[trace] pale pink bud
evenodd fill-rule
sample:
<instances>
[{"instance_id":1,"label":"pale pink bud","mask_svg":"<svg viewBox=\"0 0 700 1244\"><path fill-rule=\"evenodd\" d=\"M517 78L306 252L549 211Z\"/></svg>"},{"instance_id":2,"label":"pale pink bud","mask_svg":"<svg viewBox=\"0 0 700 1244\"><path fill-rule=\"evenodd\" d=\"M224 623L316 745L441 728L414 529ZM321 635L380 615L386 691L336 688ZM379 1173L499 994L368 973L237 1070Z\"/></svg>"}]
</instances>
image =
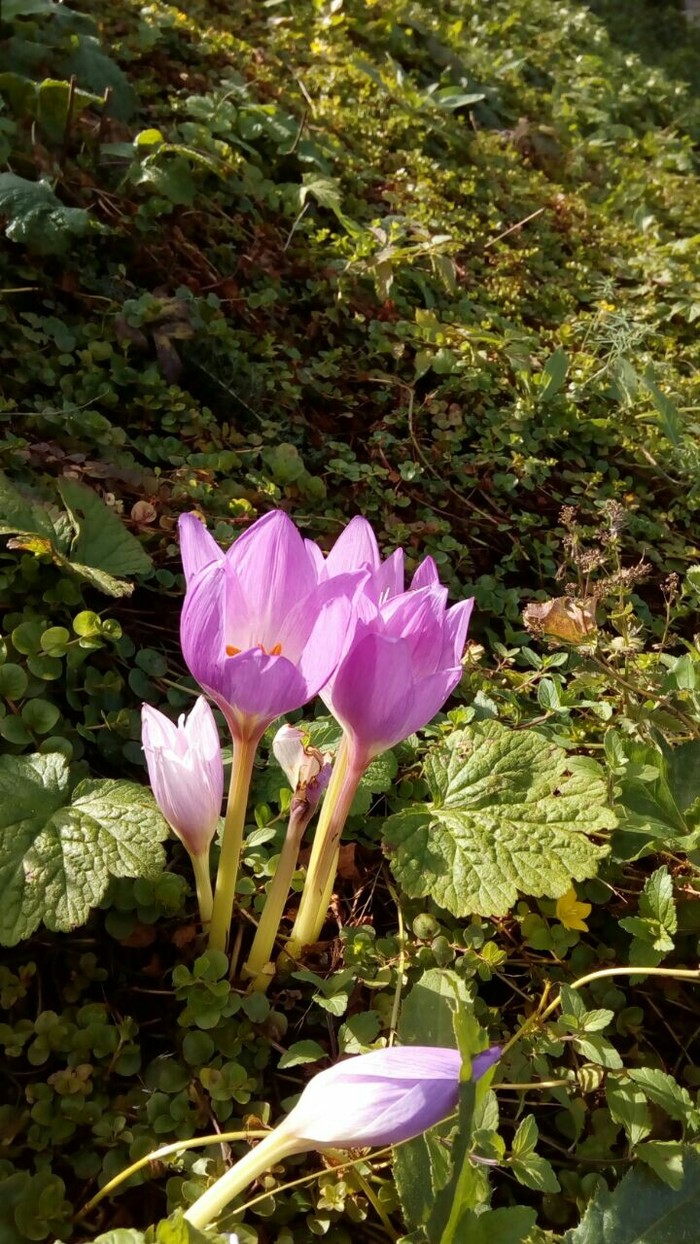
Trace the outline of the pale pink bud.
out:
<instances>
[{"instance_id":1,"label":"pale pink bud","mask_svg":"<svg viewBox=\"0 0 700 1244\"><path fill-rule=\"evenodd\" d=\"M180 716L177 725L158 710L149 705L142 705L142 741L152 789L160 810L191 856L204 856L208 851L220 817L224 786L224 776L219 735L211 708L204 697L199 697L188 717Z\"/></svg>"}]
</instances>

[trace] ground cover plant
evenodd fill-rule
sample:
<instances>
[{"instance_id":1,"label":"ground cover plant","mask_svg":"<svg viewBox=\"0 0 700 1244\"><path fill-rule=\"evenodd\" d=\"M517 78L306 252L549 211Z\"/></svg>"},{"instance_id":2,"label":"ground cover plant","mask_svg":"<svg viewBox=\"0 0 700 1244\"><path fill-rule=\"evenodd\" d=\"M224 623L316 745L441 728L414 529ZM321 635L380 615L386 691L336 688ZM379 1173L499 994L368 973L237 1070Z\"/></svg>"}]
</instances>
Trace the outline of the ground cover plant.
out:
<instances>
[{"instance_id":1,"label":"ground cover plant","mask_svg":"<svg viewBox=\"0 0 700 1244\"><path fill-rule=\"evenodd\" d=\"M675 5L650 1L312 0L241 5L5 0L0 5L0 742L0 1241L161 1244L406 1241L412 1244L655 1244L695 1239L700 1194L698 1012L700 761L698 354L698 173L700 41ZM254 533L287 527L289 515L310 550L289 584L269 635L256 573L280 596ZM344 647L361 596L361 658ZM215 648L211 628L250 623Z\"/></svg>"}]
</instances>

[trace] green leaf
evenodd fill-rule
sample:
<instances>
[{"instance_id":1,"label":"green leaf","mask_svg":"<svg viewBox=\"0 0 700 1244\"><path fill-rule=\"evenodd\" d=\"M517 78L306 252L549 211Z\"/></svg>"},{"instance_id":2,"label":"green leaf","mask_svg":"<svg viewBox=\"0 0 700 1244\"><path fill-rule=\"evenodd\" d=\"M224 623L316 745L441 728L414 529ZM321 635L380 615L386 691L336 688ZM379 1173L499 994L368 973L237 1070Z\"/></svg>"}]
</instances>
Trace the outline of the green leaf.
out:
<instances>
[{"instance_id":1,"label":"green leaf","mask_svg":"<svg viewBox=\"0 0 700 1244\"><path fill-rule=\"evenodd\" d=\"M278 1069L284 1069L316 1061L327 1056L327 1052L314 1040L306 1039L293 1043L282 1055L278 1064Z\"/></svg>"},{"instance_id":2,"label":"green leaf","mask_svg":"<svg viewBox=\"0 0 700 1244\"><path fill-rule=\"evenodd\" d=\"M101 108L103 101L101 97L79 89L68 81L48 78L36 85L36 96L37 119L43 131L51 142L62 142L68 123L73 124L78 117L90 107Z\"/></svg>"},{"instance_id":3,"label":"green leaf","mask_svg":"<svg viewBox=\"0 0 700 1244\"><path fill-rule=\"evenodd\" d=\"M563 1237L563 1244L695 1244L700 1213L700 1156L693 1148L687 1147L683 1159L682 1178L676 1189L672 1189L642 1167L634 1167L612 1192L603 1187L589 1204L582 1222Z\"/></svg>"},{"instance_id":4,"label":"green leaf","mask_svg":"<svg viewBox=\"0 0 700 1244\"><path fill-rule=\"evenodd\" d=\"M4 472L0 472L0 535L11 535L16 533L35 534L51 539L54 537L54 530L47 509L24 494L8 479Z\"/></svg>"},{"instance_id":5,"label":"green leaf","mask_svg":"<svg viewBox=\"0 0 700 1244\"><path fill-rule=\"evenodd\" d=\"M456 732L429 754L425 767L433 802L413 806L390 817L385 827L385 841L394 874L409 897L430 896L455 915L504 915L517 900L518 892L559 897L569 889L573 877L578 882L594 875L608 848L593 843L588 834L612 828L617 821L606 804L606 789L602 779L588 769L570 770L567 752L536 731L515 732L494 721L485 721Z\"/></svg>"},{"instance_id":6,"label":"green leaf","mask_svg":"<svg viewBox=\"0 0 700 1244\"><path fill-rule=\"evenodd\" d=\"M535 1149L539 1133L536 1121L533 1115L527 1115L520 1122L512 1142L512 1155L517 1158L525 1158Z\"/></svg>"},{"instance_id":7,"label":"green leaf","mask_svg":"<svg viewBox=\"0 0 700 1244\"><path fill-rule=\"evenodd\" d=\"M606 1098L612 1119L623 1126L631 1144L636 1147L651 1131L652 1122L645 1095L639 1087L626 1077L616 1078L608 1076L605 1087Z\"/></svg>"},{"instance_id":8,"label":"green leaf","mask_svg":"<svg viewBox=\"0 0 700 1244\"><path fill-rule=\"evenodd\" d=\"M695 1108L687 1089L677 1083L673 1076L659 1069L645 1067L636 1069L630 1069L628 1073L630 1077L641 1089L649 1101L662 1108L670 1117L686 1124L698 1125L699 1113Z\"/></svg>"},{"instance_id":9,"label":"green leaf","mask_svg":"<svg viewBox=\"0 0 700 1244\"><path fill-rule=\"evenodd\" d=\"M642 918L655 918L670 935L677 931L677 920L673 894L673 883L665 865L656 870L646 881L639 901L639 913Z\"/></svg>"},{"instance_id":10,"label":"green leaf","mask_svg":"<svg viewBox=\"0 0 700 1244\"><path fill-rule=\"evenodd\" d=\"M60 493L76 531L76 536L71 549L71 562L105 572L110 576L122 578L148 572L152 566L152 560L136 537L128 531L120 517L102 501L93 490L76 480L65 477L58 484Z\"/></svg>"},{"instance_id":11,"label":"green leaf","mask_svg":"<svg viewBox=\"0 0 700 1244\"><path fill-rule=\"evenodd\" d=\"M546 1159L534 1152L523 1158L515 1158L511 1160L510 1166L518 1182L523 1185L535 1191L550 1194L555 1194L561 1190L559 1182L551 1165Z\"/></svg>"},{"instance_id":12,"label":"green leaf","mask_svg":"<svg viewBox=\"0 0 700 1244\"><path fill-rule=\"evenodd\" d=\"M162 869L165 857L160 843L167 834L167 826L147 788L127 782L103 780L82 782L70 797L70 773L64 755L53 752L43 755L0 757L0 890L4 898L0 914L0 944L12 945L33 933L42 921L52 930L69 931L86 921L90 909L102 901L111 876L156 876Z\"/></svg>"},{"instance_id":13,"label":"green leaf","mask_svg":"<svg viewBox=\"0 0 700 1244\"><path fill-rule=\"evenodd\" d=\"M546 382L539 396L541 401L549 401L561 388L565 381L568 370L569 362L568 356L562 348L558 347L544 365L543 373L546 378Z\"/></svg>"},{"instance_id":14,"label":"green leaf","mask_svg":"<svg viewBox=\"0 0 700 1244\"><path fill-rule=\"evenodd\" d=\"M672 1141L651 1141L637 1146L636 1155L639 1159L647 1164L662 1181L675 1190L679 1190L683 1182L683 1160L687 1147L680 1142Z\"/></svg>"},{"instance_id":15,"label":"green leaf","mask_svg":"<svg viewBox=\"0 0 700 1244\"><path fill-rule=\"evenodd\" d=\"M84 235L92 225L87 210L65 206L58 198L47 181L31 181L20 177L13 173L0 173L0 216L6 218L5 234L12 241L26 244L34 253L60 255L64 253L73 237Z\"/></svg>"},{"instance_id":16,"label":"green leaf","mask_svg":"<svg viewBox=\"0 0 700 1244\"><path fill-rule=\"evenodd\" d=\"M525 1244L536 1222L536 1210L523 1206L505 1208L490 1209L478 1214L469 1209L458 1220L459 1239L467 1244Z\"/></svg>"}]
</instances>

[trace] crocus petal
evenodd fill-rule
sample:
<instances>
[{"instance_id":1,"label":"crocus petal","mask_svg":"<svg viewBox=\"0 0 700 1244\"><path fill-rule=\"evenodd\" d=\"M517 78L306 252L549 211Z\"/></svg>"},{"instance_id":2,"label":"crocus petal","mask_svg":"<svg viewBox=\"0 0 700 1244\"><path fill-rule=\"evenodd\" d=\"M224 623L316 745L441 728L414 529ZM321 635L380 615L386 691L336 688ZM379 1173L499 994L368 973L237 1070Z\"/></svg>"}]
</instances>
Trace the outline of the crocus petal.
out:
<instances>
[{"instance_id":1,"label":"crocus petal","mask_svg":"<svg viewBox=\"0 0 700 1244\"><path fill-rule=\"evenodd\" d=\"M324 554L318 545L313 541L305 539L304 544L311 565L317 577L321 577L325 564Z\"/></svg>"},{"instance_id":2,"label":"crocus petal","mask_svg":"<svg viewBox=\"0 0 700 1244\"><path fill-rule=\"evenodd\" d=\"M152 706L144 705L142 711L142 741L153 792L159 807L165 818L191 854L195 856L207 853L220 816L224 784L223 766L218 733L211 709L204 698L200 696L188 719L182 718L177 726Z\"/></svg>"},{"instance_id":3,"label":"crocus petal","mask_svg":"<svg viewBox=\"0 0 700 1244\"><path fill-rule=\"evenodd\" d=\"M226 641L224 633L224 606L226 579L225 562L221 560L207 566L195 576L187 592L181 613L180 630L181 645L185 661L193 677L210 693L219 692L224 665Z\"/></svg>"},{"instance_id":4,"label":"crocus petal","mask_svg":"<svg viewBox=\"0 0 700 1244\"><path fill-rule=\"evenodd\" d=\"M379 602L387 600L403 592L404 588L404 552L402 548L398 548L390 555L374 573L372 578Z\"/></svg>"},{"instance_id":5,"label":"crocus petal","mask_svg":"<svg viewBox=\"0 0 700 1244\"><path fill-rule=\"evenodd\" d=\"M349 1059L319 1073L307 1085L297 1105L278 1129L318 1148L337 1147L344 1148L394 1144L417 1135L449 1115L456 1107L459 1096L461 1057L457 1050L435 1047L401 1047L381 1050ZM472 1064L472 1075L476 1080L500 1057L500 1049L495 1047L475 1057Z\"/></svg>"},{"instance_id":6,"label":"crocus petal","mask_svg":"<svg viewBox=\"0 0 700 1244\"><path fill-rule=\"evenodd\" d=\"M305 756L304 739L304 732L297 727L285 723L275 734L272 744L272 748L275 758L285 774L292 790L296 790L299 780L300 768Z\"/></svg>"},{"instance_id":7,"label":"crocus petal","mask_svg":"<svg viewBox=\"0 0 700 1244\"><path fill-rule=\"evenodd\" d=\"M363 517L356 515L348 524L339 536L325 561L325 574L329 577L348 571L356 570L366 566L375 571L381 566L381 556L375 535L371 526Z\"/></svg>"},{"instance_id":8,"label":"crocus petal","mask_svg":"<svg viewBox=\"0 0 700 1244\"><path fill-rule=\"evenodd\" d=\"M406 737L428 724L441 709L452 692L459 683L462 675L462 668L459 666L437 672L419 681L414 685L413 702L405 717L404 728L400 738Z\"/></svg>"},{"instance_id":9,"label":"crocus petal","mask_svg":"<svg viewBox=\"0 0 700 1244\"><path fill-rule=\"evenodd\" d=\"M290 518L282 510L275 510L260 519L238 538L226 554L227 562L234 570L246 599L249 617L255 617L262 636L254 642L263 643L268 650L277 644L275 633L280 620L293 609L297 602L310 593L316 585L317 579L302 538Z\"/></svg>"},{"instance_id":10,"label":"crocus petal","mask_svg":"<svg viewBox=\"0 0 700 1244\"><path fill-rule=\"evenodd\" d=\"M445 620L445 648L442 659L447 663L456 665L461 662L464 651L468 627L474 604L474 597L456 604L447 610Z\"/></svg>"},{"instance_id":11,"label":"crocus petal","mask_svg":"<svg viewBox=\"0 0 700 1244\"><path fill-rule=\"evenodd\" d=\"M221 680L215 696L235 732L249 738L259 737L267 726L278 717L299 707L309 699L306 683L295 665L282 656L267 655L259 649L252 649L232 657L226 658L223 667Z\"/></svg>"},{"instance_id":12,"label":"crocus petal","mask_svg":"<svg viewBox=\"0 0 700 1244\"><path fill-rule=\"evenodd\" d=\"M362 755L368 759L393 745L411 731L404 732L404 724L413 705L412 669L409 645L404 641L370 632L353 644L336 674L327 700L333 714L353 739L358 761Z\"/></svg>"},{"instance_id":13,"label":"crocus petal","mask_svg":"<svg viewBox=\"0 0 700 1244\"><path fill-rule=\"evenodd\" d=\"M430 556L427 556L418 566L411 581L410 590L415 590L422 587L439 585L439 573L434 559Z\"/></svg>"},{"instance_id":14,"label":"crocus petal","mask_svg":"<svg viewBox=\"0 0 700 1244\"><path fill-rule=\"evenodd\" d=\"M404 593L387 602L381 609L384 632L405 640L409 643L412 661L413 678L418 679L436 671L440 666L445 644L444 627L447 592L445 588L433 586Z\"/></svg>"},{"instance_id":15,"label":"crocus petal","mask_svg":"<svg viewBox=\"0 0 700 1244\"><path fill-rule=\"evenodd\" d=\"M186 581L188 585L197 573L211 562L223 559L224 555L223 551L208 531L205 525L193 513L180 515L178 522L181 554Z\"/></svg>"}]
</instances>

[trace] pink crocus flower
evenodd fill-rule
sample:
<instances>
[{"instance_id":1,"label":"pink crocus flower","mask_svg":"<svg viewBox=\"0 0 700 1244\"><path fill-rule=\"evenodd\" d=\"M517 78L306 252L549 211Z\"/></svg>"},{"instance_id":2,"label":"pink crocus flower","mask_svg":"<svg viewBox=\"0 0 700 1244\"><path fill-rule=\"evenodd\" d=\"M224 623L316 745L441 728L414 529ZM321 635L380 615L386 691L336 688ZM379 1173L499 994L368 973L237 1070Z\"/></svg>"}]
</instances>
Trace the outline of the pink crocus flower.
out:
<instances>
[{"instance_id":1,"label":"pink crocus flower","mask_svg":"<svg viewBox=\"0 0 700 1244\"><path fill-rule=\"evenodd\" d=\"M161 812L190 855L194 869L201 917L205 923L211 919L212 897L209 869L209 850L220 818L224 784L224 773L218 730L210 707L204 696L198 698L188 717L183 714L176 724L154 707L144 704L142 708L142 741L152 789Z\"/></svg>"},{"instance_id":2,"label":"pink crocus flower","mask_svg":"<svg viewBox=\"0 0 700 1244\"><path fill-rule=\"evenodd\" d=\"M351 616L350 599L359 576L343 575L319 583L316 566L293 522L279 509L262 517L240 536L225 554L194 515L183 515L180 520L181 546L187 589L181 620L181 641L184 657L193 676L220 706L235 738L257 741L274 718L302 706L315 697L331 675L342 653Z\"/></svg>"},{"instance_id":3,"label":"pink crocus flower","mask_svg":"<svg viewBox=\"0 0 700 1244\"><path fill-rule=\"evenodd\" d=\"M274 1131L224 1175L185 1212L185 1220L202 1230L255 1178L285 1157L312 1149L359 1148L397 1144L417 1136L449 1116L458 1105L462 1060L457 1049L415 1046L384 1049L350 1058L318 1073L306 1086L296 1106ZM499 1060L501 1047L492 1047L472 1057L471 1079L478 1080Z\"/></svg>"},{"instance_id":4,"label":"pink crocus flower","mask_svg":"<svg viewBox=\"0 0 700 1244\"><path fill-rule=\"evenodd\" d=\"M142 741L152 789L161 812L191 856L208 853L221 813L224 785L224 774L219 735L211 708L204 697L200 695L188 717L182 714L176 724L154 707L144 703L142 710Z\"/></svg>"},{"instance_id":5,"label":"pink crocus flower","mask_svg":"<svg viewBox=\"0 0 700 1244\"><path fill-rule=\"evenodd\" d=\"M341 833L362 775L372 759L430 722L462 678L461 659L474 600L469 599L447 608L447 590L440 585L434 562L428 557L418 568L410 589L404 592L402 564L395 556L382 563L373 533L364 519L354 519L333 548L324 567L345 572L364 570L364 577L356 589L353 604L357 620L339 665L322 690L322 698L343 728L343 736L313 846L306 881L288 950L293 957L319 937L332 891Z\"/></svg>"}]
</instances>

